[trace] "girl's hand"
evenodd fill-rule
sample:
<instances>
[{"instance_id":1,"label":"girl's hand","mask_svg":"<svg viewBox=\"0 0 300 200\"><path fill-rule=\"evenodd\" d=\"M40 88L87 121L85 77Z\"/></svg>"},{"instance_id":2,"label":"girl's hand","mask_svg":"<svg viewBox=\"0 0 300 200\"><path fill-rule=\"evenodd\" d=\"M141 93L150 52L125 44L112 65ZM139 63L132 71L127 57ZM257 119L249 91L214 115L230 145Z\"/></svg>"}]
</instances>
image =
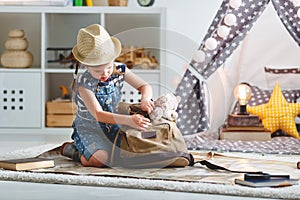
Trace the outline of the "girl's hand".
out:
<instances>
[{"instance_id":1,"label":"girl's hand","mask_svg":"<svg viewBox=\"0 0 300 200\"><path fill-rule=\"evenodd\" d=\"M152 112L155 106L154 107L154 103L151 99L145 98L143 99L141 99L141 108L142 110L147 112L149 114Z\"/></svg>"},{"instance_id":2,"label":"girl's hand","mask_svg":"<svg viewBox=\"0 0 300 200\"><path fill-rule=\"evenodd\" d=\"M142 115L138 114L135 114L130 116L129 124L127 124L133 128L138 129L142 131L145 131L147 127L148 128L151 124L150 121L151 120L147 118Z\"/></svg>"}]
</instances>

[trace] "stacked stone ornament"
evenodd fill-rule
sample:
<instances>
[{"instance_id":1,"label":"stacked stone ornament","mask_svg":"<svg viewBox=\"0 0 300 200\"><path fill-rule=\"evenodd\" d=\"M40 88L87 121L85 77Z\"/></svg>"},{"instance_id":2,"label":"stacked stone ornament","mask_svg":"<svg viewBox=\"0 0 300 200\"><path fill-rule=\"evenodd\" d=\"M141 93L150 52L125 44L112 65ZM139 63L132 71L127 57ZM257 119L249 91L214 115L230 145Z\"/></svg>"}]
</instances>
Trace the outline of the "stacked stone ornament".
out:
<instances>
[{"instance_id":1,"label":"stacked stone ornament","mask_svg":"<svg viewBox=\"0 0 300 200\"><path fill-rule=\"evenodd\" d=\"M5 47L6 49L4 52L1 56L1 63L3 67L12 68L27 68L32 66L33 60L33 56L31 52L27 51L28 45L28 40L23 36L25 35L24 30L20 29L14 29L9 31L8 35L9 37L5 43Z\"/></svg>"}]
</instances>

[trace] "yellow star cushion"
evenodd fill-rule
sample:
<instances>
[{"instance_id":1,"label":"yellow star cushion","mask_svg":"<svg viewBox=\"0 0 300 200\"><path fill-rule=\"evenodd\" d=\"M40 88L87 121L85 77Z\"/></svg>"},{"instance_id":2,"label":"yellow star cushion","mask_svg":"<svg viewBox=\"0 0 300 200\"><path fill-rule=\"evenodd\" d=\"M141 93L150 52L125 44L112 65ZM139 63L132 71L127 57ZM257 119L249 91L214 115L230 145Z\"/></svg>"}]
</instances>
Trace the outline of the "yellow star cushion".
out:
<instances>
[{"instance_id":1,"label":"yellow star cushion","mask_svg":"<svg viewBox=\"0 0 300 200\"><path fill-rule=\"evenodd\" d=\"M273 133L279 129L283 131L287 134L300 139L295 123L295 118L300 112L300 104L294 103L288 103L284 97L281 90L279 83L276 83L275 88L274 86L273 92L268 103L255 106L247 106L247 112L251 114L258 115L261 120L264 127Z\"/></svg>"}]
</instances>

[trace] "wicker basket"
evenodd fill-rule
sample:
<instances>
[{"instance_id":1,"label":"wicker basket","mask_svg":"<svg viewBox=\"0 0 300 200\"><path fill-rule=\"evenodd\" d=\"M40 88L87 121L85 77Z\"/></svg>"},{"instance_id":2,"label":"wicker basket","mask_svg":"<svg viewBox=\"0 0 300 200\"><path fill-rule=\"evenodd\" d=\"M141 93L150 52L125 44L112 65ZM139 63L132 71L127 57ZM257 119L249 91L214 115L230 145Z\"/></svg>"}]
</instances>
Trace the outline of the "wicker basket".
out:
<instances>
[{"instance_id":1,"label":"wicker basket","mask_svg":"<svg viewBox=\"0 0 300 200\"><path fill-rule=\"evenodd\" d=\"M128 4L128 0L108 0L108 5L111 6L127 6Z\"/></svg>"}]
</instances>

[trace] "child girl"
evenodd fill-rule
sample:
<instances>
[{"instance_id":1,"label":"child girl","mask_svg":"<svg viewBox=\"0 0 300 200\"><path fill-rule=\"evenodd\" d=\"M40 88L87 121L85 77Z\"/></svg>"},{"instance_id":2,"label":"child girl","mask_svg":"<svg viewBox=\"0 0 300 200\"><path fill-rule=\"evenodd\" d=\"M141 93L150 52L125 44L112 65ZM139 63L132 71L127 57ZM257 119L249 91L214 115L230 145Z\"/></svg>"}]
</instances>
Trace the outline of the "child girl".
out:
<instances>
[{"instance_id":1,"label":"child girl","mask_svg":"<svg viewBox=\"0 0 300 200\"><path fill-rule=\"evenodd\" d=\"M77 105L77 114L73 124L73 131L72 138L75 142L67 142L62 145L61 150L61 154L81 163L83 166L102 167L107 165L110 157L111 151L116 134L119 129L119 125L126 125L140 130L144 130L151 124L149 119L139 114L131 115L125 115L117 114L117 108L120 101L123 82L125 81L141 92L141 109L149 113L153 110L155 104L151 101L152 95L152 87L133 73L123 64L115 63L114 59L118 57L121 51L121 43L117 38L111 37L103 27L97 24L92 24L90 26L80 29L77 36L77 43L73 48L72 52L78 63L87 69L77 78L78 64L74 75L74 100Z\"/></svg>"}]
</instances>

